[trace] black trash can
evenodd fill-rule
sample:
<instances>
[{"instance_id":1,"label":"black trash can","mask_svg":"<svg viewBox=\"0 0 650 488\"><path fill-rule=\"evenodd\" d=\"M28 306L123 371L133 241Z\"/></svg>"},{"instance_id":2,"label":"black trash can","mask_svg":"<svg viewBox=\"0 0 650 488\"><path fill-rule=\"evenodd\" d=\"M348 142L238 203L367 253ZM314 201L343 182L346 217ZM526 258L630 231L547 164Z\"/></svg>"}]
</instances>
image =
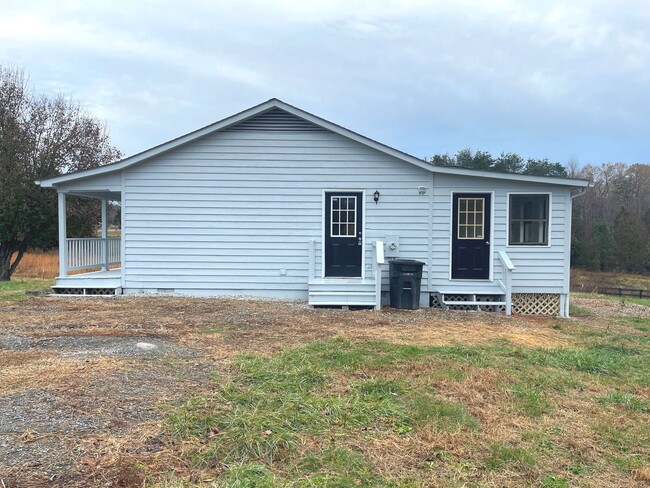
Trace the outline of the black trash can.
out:
<instances>
[{"instance_id":1,"label":"black trash can","mask_svg":"<svg viewBox=\"0 0 650 488\"><path fill-rule=\"evenodd\" d=\"M424 263L416 260L398 259L390 261L389 271L390 289L390 306L395 308L416 310L420 305L420 295L422 272Z\"/></svg>"}]
</instances>

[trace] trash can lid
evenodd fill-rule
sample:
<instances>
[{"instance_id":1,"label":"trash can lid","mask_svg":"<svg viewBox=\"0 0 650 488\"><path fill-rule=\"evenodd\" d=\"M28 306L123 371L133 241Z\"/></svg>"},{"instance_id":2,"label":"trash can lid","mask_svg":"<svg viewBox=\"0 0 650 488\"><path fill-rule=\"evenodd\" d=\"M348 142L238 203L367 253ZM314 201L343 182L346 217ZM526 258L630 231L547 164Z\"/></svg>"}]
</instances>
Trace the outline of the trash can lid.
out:
<instances>
[{"instance_id":1,"label":"trash can lid","mask_svg":"<svg viewBox=\"0 0 650 488\"><path fill-rule=\"evenodd\" d=\"M396 264L415 265L424 265L425 263L423 262L411 259L393 259L388 262L391 264Z\"/></svg>"}]
</instances>

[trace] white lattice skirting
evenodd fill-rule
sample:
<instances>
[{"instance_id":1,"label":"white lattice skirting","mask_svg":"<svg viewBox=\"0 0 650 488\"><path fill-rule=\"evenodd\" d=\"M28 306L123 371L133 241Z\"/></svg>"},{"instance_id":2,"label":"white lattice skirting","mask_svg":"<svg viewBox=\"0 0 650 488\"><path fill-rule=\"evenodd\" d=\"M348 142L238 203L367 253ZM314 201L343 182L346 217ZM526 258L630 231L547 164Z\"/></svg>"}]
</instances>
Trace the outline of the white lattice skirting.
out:
<instances>
[{"instance_id":1,"label":"white lattice skirting","mask_svg":"<svg viewBox=\"0 0 650 488\"><path fill-rule=\"evenodd\" d=\"M512 304L513 312L522 314L539 315L552 315L557 316L561 314L560 298L560 294L528 293L512 293Z\"/></svg>"}]
</instances>

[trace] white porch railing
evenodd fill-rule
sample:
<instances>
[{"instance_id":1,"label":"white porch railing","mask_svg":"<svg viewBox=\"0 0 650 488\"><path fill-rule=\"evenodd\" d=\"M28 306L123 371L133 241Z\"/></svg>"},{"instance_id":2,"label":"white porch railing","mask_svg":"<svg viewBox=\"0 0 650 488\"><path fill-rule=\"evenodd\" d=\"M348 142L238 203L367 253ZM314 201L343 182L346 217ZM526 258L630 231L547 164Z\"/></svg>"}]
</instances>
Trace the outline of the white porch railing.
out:
<instances>
[{"instance_id":1,"label":"white porch railing","mask_svg":"<svg viewBox=\"0 0 650 488\"><path fill-rule=\"evenodd\" d=\"M501 250L498 253L498 257L501 263L502 269L503 271L502 280L498 280L499 285L505 293L506 301L506 315L512 315L512 274L516 268L505 251Z\"/></svg>"},{"instance_id":2,"label":"white porch railing","mask_svg":"<svg viewBox=\"0 0 650 488\"><path fill-rule=\"evenodd\" d=\"M80 270L100 267L105 270L110 266L121 264L121 260L120 251L121 247L120 238L67 238L67 270Z\"/></svg>"},{"instance_id":3,"label":"white porch railing","mask_svg":"<svg viewBox=\"0 0 650 488\"><path fill-rule=\"evenodd\" d=\"M383 241L375 241L374 245L375 247L375 293L376 295L375 310L381 310L381 295L382 273L382 268L385 262L384 249L384 245Z\"/></svg>"}]
</instances>

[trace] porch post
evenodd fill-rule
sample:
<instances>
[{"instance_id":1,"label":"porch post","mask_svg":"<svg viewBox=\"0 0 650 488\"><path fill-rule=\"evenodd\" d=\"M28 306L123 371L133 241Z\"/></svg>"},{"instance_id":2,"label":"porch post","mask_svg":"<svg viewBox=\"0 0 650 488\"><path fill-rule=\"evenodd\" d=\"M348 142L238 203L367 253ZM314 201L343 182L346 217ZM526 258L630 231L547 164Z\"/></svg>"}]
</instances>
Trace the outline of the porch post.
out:
<instances>
[{"instance_id":1,"label":"porch post","mask_svg":"<svg viewBox=\"0 0 650 488\"><path fill-rule=\"evenodd\" d=\"M66 211L66 195L62 192L58 192L58 210L59 252L59 276L63 277L67 276L67 244Z\"/></svg>"},{"instance_id":2,"label":"porch post","mask_svg":"<svg viewBox=\"0 0 650 488\"><path fill-rule=\"evenodd\" d=\"M108 234L107 211L107 201L104 197L101 200L101 227L102 249L102 271L107 271L108 267L108 239L107 241Z\"/></svg>"}]
</instances>

